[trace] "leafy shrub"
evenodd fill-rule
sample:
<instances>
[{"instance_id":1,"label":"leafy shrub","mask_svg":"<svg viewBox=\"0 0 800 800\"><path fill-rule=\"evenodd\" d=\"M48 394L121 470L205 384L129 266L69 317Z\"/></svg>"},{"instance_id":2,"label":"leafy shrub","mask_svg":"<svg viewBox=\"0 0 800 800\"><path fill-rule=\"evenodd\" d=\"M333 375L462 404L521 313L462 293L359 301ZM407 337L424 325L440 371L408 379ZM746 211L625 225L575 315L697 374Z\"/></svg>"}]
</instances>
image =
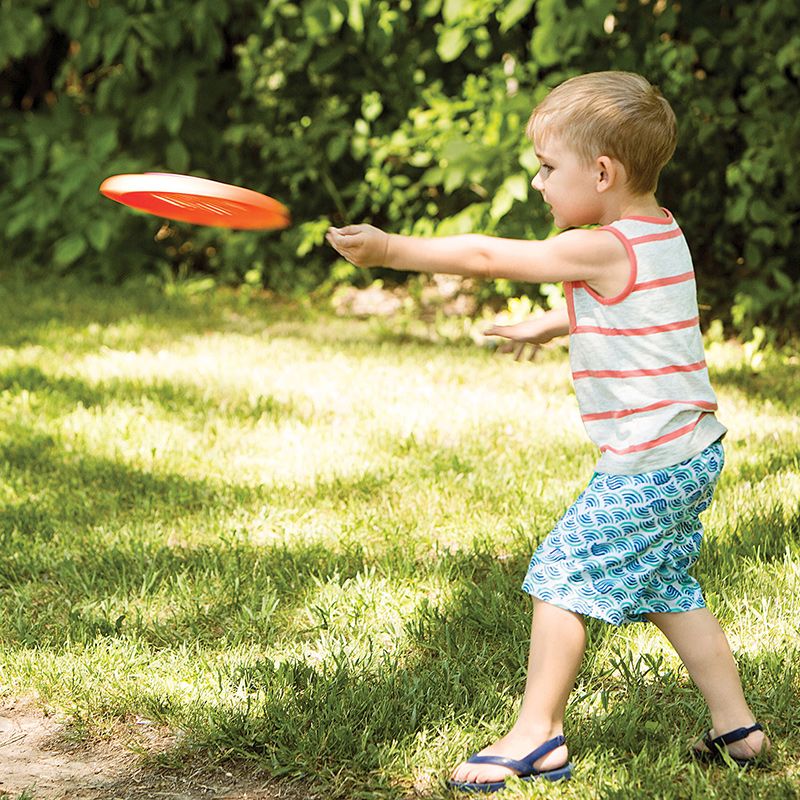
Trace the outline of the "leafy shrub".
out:
<instances>
[{"instance_id":1,"label":"leafy shrub","mask_svg":"<svg viewBox=\"0 0 800 800\"><path fill-rule=\"evenodd\" d=\"M785 332L800 310L798 258L800 187L794 177L800 164L800 38L790 4L599 0L268 0L29 0L23 5L0 1L0 238L8 259L29 269L55 269L105 281L144 271L173 275L210 274L227 283L258 282L282 291L306 292L332 283L363 279L321 246L327 224L366 219L398 231L434 234L473 230L520 237L546 237L551 224L528 184L537 164L522 131L532 105L569 75L602 68L639 71L661 87L679 115L680 140L676 158L662 176L659 198L675 212L693 247L705 306L746 334L757 323ZM251 186L279 198L292 208L296 224L282 233L241 233L171 224L123 211L97 195L98 184L110 173L147 170L185 171ZM484 291L507 293L531 289L498 283Z\"/></svg>"}]
</instances>

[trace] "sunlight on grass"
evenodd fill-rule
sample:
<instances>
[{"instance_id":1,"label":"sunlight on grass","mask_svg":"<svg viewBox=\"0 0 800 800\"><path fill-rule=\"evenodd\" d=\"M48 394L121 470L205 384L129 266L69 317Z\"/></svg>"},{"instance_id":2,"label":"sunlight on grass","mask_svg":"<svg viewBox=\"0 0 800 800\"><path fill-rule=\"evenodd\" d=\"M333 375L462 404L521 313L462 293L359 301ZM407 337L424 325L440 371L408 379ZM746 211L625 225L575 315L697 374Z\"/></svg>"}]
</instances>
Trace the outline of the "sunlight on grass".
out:
<instances>
[{"instance_id":1,"label":"sunlight on grass","mask_svg":"<svg viewBox=\"0 0 800 800\"><path fill-rule=\"evenodd\" d=\"M12 303L15 318L0 323L0 573L0 693L32 693L70 715L76 733L90 735L115 719L142 715L181 731L179 748L200 748L211 759L235 756L256 760L279 776L308 780L325 796L445 797L441 780L451 766L508 729L524 684L530 606L519 587L531 552L589 479L596 456L581 427L563 347L547 348L535 364L521 364L465 343L435 344L399 326L333 318L318 310L265 306L223 296L189 300L110 291L105 298L77 288ZM775 357L753 373L737 344L714 343L708 355L725 425L727 465L714 504L705 516L706 542L695 571L731 638L753 703L779 746L773 771L741 776L686 765L685 744L708 724L699 697L658 630L644 625L615 629L589 622L591 644L570 707L567 733L580 768L570 787L514 785L507 797L787 797L798 769L800 686L800 427L796 360Z\"/></svg>"}]
</instances>

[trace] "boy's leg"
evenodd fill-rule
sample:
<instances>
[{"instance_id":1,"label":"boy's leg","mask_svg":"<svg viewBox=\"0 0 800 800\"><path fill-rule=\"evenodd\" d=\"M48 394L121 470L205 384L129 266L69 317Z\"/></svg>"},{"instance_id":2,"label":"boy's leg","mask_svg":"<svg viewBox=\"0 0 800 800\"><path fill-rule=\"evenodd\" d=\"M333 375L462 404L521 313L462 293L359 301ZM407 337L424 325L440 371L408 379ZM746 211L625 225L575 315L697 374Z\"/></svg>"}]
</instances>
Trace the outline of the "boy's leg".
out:
<instances>
[{"instance_id":1,"label":"boy's leg","mask_svg":"<svg viewBox=\"0 0 800 800\"><path fill-rule=\"evenodd\" d=\"M741 727L750 727L756 721L745 699L737 666L726 637L716 618L708 609L703 608L685 612L653 613L646 615L664 634L678 653L693 680L703 694L711 714L713 737ZM755 731L744 740L728 745L729 753L740 758L751 758L770 745L762 731Z\"/></svg>"},{"instance_id":2,"label":"boy's leg","mask_svg":"<svg viewBox=\"0 0 800 800\"><path fill-rule=\"evenodd\" d=\"M572 689L580 666L586 643L585 625L582 616L535 598L526 686L517 722L505 736L480 752L484 755L500 755L517 759L521 758L546 741L563 733L563 719L568 697ZM503 780L511 774L511 770L495 765L461 763L452 774L452 780L484 783ZM561 746L535 763L536 769L554 769L566 763L568 754L566 746Z\"/></svg>"}]
</instances>

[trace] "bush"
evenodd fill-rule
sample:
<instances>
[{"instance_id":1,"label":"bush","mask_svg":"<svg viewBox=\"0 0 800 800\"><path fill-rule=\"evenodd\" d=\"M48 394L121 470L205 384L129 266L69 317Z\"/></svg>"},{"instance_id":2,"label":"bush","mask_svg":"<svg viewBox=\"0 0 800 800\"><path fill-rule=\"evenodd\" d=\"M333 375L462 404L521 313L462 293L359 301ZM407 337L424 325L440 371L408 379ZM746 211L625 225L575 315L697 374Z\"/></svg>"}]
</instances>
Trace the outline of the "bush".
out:
<instances>
[{"instance_id":1,"label":"bush","mask_svg":"<svg viewBox=\"0 0 800 800\"><path fill-rule=\"evenodd\" d=\"M745 334L755 323L786 331L786 320L800 320L800 271L798 267L800 188L794 177L800 165L800 39L790 6L774 1L744 4L649 2L614 0L307 0L302 2L238 0L29 0L25 5L4 3L0 29L0 237L8 259L29 269L55 269L107 281L146 271L178 276L206 272L227 283L260 282L276 290L301 292L358 277L320 245L329 222L368 220L395 230L434 235L471 229L518 237L547 236L551 228L540 204L529 196L529 180L537 164L522 131L531 107L554 85L573 74L602 68L639 71L661 87L680 117L680 143L675 159L662 176L659 198L675 212L692 245L707 309ZM241 233L169 224L123 211L97 195L98 184L110 173L147 170L186 171L263 190L291 206L296 224L282 233ZM507 293L521 288L500 283L486 290Z\"/></svg>"}]
</instances>

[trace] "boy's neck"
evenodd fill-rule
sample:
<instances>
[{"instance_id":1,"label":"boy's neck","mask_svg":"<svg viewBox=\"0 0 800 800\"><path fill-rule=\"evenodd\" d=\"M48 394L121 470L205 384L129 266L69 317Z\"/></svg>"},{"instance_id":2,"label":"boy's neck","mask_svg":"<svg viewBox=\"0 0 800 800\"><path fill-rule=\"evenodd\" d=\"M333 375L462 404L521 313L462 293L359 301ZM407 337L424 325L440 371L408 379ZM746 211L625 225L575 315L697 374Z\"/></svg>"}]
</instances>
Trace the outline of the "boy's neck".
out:
<instances>
[{"instance_id":1,"label":"boy's neck","mask_svg":"<svg viewBox=\"0 0 800 800\"><path fill-rule=\"evenodd\" d=\"M605 225L622 218L635 216L646 217L664 218L665 214L653 193L645 195L621 195L615 198L609 198L609 202L604 211L603 217L600 222Z\"/></svg>"}]
</instances>

